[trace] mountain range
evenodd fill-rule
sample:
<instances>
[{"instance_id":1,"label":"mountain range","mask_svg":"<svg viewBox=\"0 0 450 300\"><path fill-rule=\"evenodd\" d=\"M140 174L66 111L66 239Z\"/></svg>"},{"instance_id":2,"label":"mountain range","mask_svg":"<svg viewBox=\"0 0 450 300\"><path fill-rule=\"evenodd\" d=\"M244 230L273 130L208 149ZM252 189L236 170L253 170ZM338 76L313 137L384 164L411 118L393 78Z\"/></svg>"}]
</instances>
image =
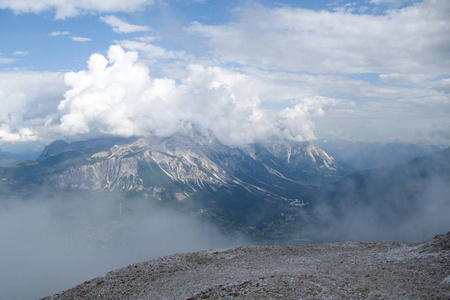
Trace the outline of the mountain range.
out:
<instances>
[{"instance_id":1,"label":"mountain range","mask_svg":"<svg viewBox=\"0 0 450 300\"><path fill-rule=\"evenodd\" d=\"M253 231L273 226L277 223L282 223L301 214L307 204L306 196L309 189L313 186L338 180L345 174L345 170L336 163L333 158L313 143L277 141L264 144L254 144L241 148L230 147L223 144L209 132L191 131L191 132L165 137L152 136L124 139L120 138L98 139L68 143L61 141L56 141L46 147L36 161L24 161L7 168L1 168L3 194L25 193L35 189L46 189L64 191L119 192L129 198L139 197L183 210L199 214L229 228L236 228L242 231Z\"/></svg>"},{"instance_id":2,"label":"mountain range","mask_svg":"<svg viewBox=\"0 0 450 300\"><path fill-rule=\"evenodd\" d=\"M441 191L432 200L427 199L431 177L442 188L440 182L450 183L450 155L448 150L420 158L403 165L353 172L348 163L341 163L314 143L276 140L253 144L238 148L224 145L210 132L193 130L166 137L150 136L127 138L106 138L72 142L56 141L46 147L35 161L17 161L8 167L0 168L0 193L7 198L33 197L37 192L46 191L50 194L87 192L104 194L119 193L131 202L137 198L179 210L208 219L227 231L238 231L260 239L290 239L293 231L308 236L313 240L319 237L316 228L339 228L350 212L357 214L373 209L377 219L374 224L381 221L384 212L388 212L386 220L393 224L395 220L406 220L422 206L418 203L426 203L443 197ZM421 154L417 147L399 145L384 148L396 153ZM448 207L448 201L439 200L445 211ZM322 238L327 240L334 239L328 236Z\"/></svg>"}]
</instances>

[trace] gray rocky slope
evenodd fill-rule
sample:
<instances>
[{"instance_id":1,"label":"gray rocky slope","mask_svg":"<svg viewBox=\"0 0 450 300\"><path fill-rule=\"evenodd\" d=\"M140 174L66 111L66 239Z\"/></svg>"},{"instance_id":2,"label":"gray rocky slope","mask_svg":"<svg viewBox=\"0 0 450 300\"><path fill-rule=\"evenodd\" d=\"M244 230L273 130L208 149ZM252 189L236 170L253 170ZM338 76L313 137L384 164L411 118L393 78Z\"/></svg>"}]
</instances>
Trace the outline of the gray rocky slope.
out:
<instances>
[{"instance_id":1,"label":"gray rocky slope","mask_svg":"<svg viewBox=\"0 0 450 300\"><path fill-rule=\"evenodd\" d=\"M253 299L450 299L450 232L419 244L343 242L286 246L271 246L222 250L214 250L185 254L172 255L132 265L109 273L105 276L87 281L71 289L43 299L211 299L230 298Z\"/></svg>"}]
</instances>

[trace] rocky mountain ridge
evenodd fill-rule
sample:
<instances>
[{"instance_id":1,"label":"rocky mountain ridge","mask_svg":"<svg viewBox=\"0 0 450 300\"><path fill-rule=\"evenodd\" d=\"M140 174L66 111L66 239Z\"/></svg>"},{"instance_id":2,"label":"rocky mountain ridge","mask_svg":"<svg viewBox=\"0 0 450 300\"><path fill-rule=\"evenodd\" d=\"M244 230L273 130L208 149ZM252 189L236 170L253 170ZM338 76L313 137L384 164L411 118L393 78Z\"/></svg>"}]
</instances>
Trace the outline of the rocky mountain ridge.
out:
<instances>
[{"instance_id":1,"label":"rocky mountain ridge","mask_svg":"<svg viewBox=\"0 0 450 300\"><path fill-rule=\"evenodd\" d=\"M222 144L210 133L200 133L195 131L188 134L178 134L168 137L151 136L142 138L126 139L103 139L69 144L62 141L57 141L46 147L36 162L53 170L44 175L46 184L64 189L81 189L95 191L115 191L136 192L161 200L176 200L181 201L201 191L214 192L221 188L233 189L238 187L258 196L265 195L271 198L285 200L291 203L301 203L296 195L302 186L338 179L344 173L342 168L337 165L331 157L318 147L310 143L276 143L267 145L255 144L242 149L229 147Z\"/></svg>"}]
</instances>

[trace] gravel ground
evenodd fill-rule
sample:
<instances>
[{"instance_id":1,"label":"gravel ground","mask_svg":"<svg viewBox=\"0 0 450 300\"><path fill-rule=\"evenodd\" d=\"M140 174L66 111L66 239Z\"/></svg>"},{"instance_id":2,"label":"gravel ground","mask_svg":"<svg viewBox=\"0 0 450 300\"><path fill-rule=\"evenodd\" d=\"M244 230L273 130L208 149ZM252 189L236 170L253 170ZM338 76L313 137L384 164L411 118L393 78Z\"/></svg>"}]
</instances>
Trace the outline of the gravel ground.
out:
<instances>
[{"instance_id":1,"label":"gravel ground","mask_svg":"<svg viewBox=\"0 0 450 300\"><path fill-rule=\"evenodd\" d=\"M251 299L450 299L450 232L420 244L342 242L321 244L286 246L275 246L214 250L168 256L133 265L108 273L106 276L87 281L71 289L43 299L226 299L230 298Z\"/></svg>"}]
</instances>

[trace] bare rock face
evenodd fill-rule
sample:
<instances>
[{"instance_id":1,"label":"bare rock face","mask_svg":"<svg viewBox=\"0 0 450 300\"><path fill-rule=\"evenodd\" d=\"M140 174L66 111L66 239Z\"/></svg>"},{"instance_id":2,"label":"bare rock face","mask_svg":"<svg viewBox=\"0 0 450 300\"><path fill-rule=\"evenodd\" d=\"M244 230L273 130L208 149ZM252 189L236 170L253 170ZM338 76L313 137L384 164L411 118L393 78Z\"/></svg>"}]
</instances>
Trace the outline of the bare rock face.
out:
<instances>
[{"instance_id":1,"label":"bare rock face","mask_svg":"<svg viewBox=\"0 0 450 300\"><path fill-rule=\"evenodd\" d=\"M56 187L97 191L105 190L112 191L144 190L151 194L155 188L163 188L167 182L184 185L189 193L209 187L217 188L243 183L239 181L249 181L257 173L259 181L266 175L272 178L262 184L266 186L276 180L299 184L339 178L342 174L341 169L328 154L318 147L310 143L279 142L251 145L243 149L233 148L222 144L210 132L203 133L193 130L192 132L175 134L168 137L151 136L132 139L111 139L74 142L70 144L58 140L47 147L37 161L45 165L50 165L55 169L46 179L49 184Z\"/></svg>"},{"instance_id":2,"label":"bare rock face","mask_svg":"<svg viewBox=\"0 0 450 300\"><path fill-rule=\"evenodd\" d=\"M93 164L89 164L68 168L63 172L59 174L54 174L49 177L49 181L59 188L76 188L95 191L100 190L107 190L111 191L116 189L120 190L124 189L129 190L139 187L140 183L137 179L137 167L138 161L135 159L118 159L113 157Z\"/></svg>"},{"instance_id":3,"label":"bare rock face","mask_svg":"<svg viewBox=\"0 0 450 300\"><path fill-rule=\"evenodd\" d=\"M43 299L212 299L227 298L250 299L450 299L450 232L420 244L343 242L322 244L285 246L272 246L209 251L168 256L133 265L109 273L105 276L84 282L74 288Z\"/></svg>"},{"instance_id":4,"label":"bare rock face","mask_svg":"<svg viewBox=\"0 0 450 300\"><path fill-rule=\"evenodd\" d=\"M436 236L431 240L423 245L423 251L431 252L450 251L450 232L446 233L448 234L438 235Z\"/></svg>"},{"instance_id":5,"label":"bare rock face","mask_svg":"<svg viewBox=\"0 0 450 300\"><path fill-rule=\"evenodd\" d=\"M181 146L180 149L169 143L171 139L148 139L142 138L130 144L122 145L116 145L110 148L93 154L83 163L67 167L63 171L50 175L48 181L55 187L99 191L105 190L110 191L144 191L157 197L157 191L163 189L166 182L174 182L184 185L188 192L193 192L198 187L202 187L206 185L219 186L226 184L230 179L226 172L205 155L201 149L196 151ZM169 191L173 194L178 191Z\"/></svg>"}]
</instances>

